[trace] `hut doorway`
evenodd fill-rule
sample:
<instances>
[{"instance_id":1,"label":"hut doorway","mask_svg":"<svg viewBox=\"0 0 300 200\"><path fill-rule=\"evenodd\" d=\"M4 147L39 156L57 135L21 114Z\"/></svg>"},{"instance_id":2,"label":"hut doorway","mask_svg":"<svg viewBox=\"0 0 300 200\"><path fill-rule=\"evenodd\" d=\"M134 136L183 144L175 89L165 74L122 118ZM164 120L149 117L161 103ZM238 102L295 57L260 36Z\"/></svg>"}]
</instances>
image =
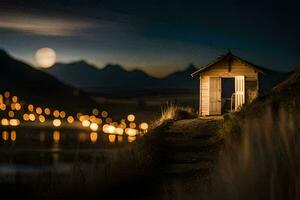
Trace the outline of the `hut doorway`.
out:
<instances>
[{"instance_id":1,"label":"hut doorway","mask_svg":"<svg viewBox=\"0 0 300 200\"><path fill-rule=\"evenodd\" d=\"M222 109L222 113L227 113L232 111L232 109L235 109L234 101L235 87L235 78L229 77L227 78L223 78L221 79L222 89L221 93L222 101L221 99Z\"/></svg>"},{"instance_id":2,"label":"hut doorway","mask_svg":"<svg viewBox=\"0 0 300 200\"><path fill-rule=\"evenodd\" d=\"M244 104L245 100L245 80L244 76L236 76L232 77L209 77L209 114L212 115L221 115L221 114L229 112L238 110Z\"/></svg>"}]
</instances>

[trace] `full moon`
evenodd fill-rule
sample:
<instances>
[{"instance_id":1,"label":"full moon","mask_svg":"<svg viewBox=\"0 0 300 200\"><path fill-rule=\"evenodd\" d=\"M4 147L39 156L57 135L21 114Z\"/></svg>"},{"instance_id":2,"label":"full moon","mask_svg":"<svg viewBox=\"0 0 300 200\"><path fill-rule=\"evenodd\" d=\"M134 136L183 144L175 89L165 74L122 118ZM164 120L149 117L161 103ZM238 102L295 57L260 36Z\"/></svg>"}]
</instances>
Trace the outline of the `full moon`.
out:
<instances>
[{"instance_id":1,"label":"full moon","mask_svg":"<svg viewBox=\"0 0 300 200\"><path fill-rule=\"evenodd\" d=\"M50 48L44 47L46 48L42 48L38 49L35 55L37 64L41 67L44 68L48 68L52 66L56 61L56 54L54 50Z\"/></svg>"}]
</instances>

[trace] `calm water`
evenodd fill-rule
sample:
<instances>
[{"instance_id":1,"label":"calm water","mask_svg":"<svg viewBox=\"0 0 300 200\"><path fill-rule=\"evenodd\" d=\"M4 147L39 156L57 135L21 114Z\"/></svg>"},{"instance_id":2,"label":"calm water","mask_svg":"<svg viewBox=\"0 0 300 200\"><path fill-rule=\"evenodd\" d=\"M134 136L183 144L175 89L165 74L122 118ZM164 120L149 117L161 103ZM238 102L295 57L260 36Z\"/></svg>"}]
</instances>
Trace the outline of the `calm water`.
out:
<instances>
[{"instance_id":1,"label":"calm water","mask_svg":"<svg viewBox=\"0 0 300 200\"><path fill-rule=\"evenodd\" d=\"M17 183L25 184L31 181L35 176L39 177L44 174L54 174L63 177L72 178L72 174L76 171L76 176L81 173L84 177L85 181L93 181L94 171L101 174L101 172L105 173L105 169L110 162L117 157L118 152L130 146L129 142L133 142L136 138L124 136L109 135L99 132L84 132L72 130L48 130L26 129L18 129L16 130L1 130L0 151L0 184Z\"/></svg>"}]
</instances>

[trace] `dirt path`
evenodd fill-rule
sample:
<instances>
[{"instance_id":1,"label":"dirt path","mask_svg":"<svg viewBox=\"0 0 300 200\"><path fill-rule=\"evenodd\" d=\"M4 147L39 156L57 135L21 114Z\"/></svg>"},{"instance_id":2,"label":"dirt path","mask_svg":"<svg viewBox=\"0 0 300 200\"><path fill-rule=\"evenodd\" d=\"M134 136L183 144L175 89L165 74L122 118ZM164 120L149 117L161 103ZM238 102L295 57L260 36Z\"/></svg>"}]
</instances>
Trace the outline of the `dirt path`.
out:
<instances>
[{"instance_id":1,"label":"dirt path","mask_svg":"<svg viewBox=\"0 0 300 200\"><path fill-rule=\"evenodd\" d=\"M200 187L209 185L210 175L215 165L219 148L221 141L217 133L222 125L222 120L210 119L191 119L187 120L182 120L171 123L162 130L162 134L164 134L165 141L166 163L163 173L163 185L165 189L165 194L171 199L179 199L182 194L186 195L186 192L192 192L199 189Z\"/></svg>"}]
</instances>

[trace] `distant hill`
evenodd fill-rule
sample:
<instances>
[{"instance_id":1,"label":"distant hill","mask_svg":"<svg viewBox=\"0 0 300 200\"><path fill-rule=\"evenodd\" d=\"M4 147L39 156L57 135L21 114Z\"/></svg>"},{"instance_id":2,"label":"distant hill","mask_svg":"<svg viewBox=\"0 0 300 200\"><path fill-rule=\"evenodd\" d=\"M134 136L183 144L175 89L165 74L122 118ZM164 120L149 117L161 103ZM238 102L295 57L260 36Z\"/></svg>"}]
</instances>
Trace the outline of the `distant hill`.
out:
<instances>
[{"instance_id":1,"label":"distant hill","mask_svg":"<svg viewBox=\"0 0 300 200\"><path fill-rule=\"evenodd\" d=\"M129 71L126 70L121 66L117 64L107 64L104 68L100 69L84 61L80 61L67 64L58 63L53 66L45 71L55 77L69 85L91 92L96 92L100 93L107 90L116 89L121 89L122 91L131 90L146 90L187 89L195 89L197 86L197 81L191 78L190 74L197 69L192 65L188 66L185 70L173 73L163 78L157 78L150 76L141 70L136 69Z\"/></svg>"},{"instance_id":2,"label":"distant hill","mask_svg":"<svg viewBox=\"0 0 300 200\"><path fill-rule=\"evenodd\" d=\"M139 70L127 71L119 65L115 64L108 64L102 69L98 69L94 66L84 61L80 61L67 64L57 63L52 67L44 71L54 76L60 80L70 85L80 88L84 89L93 88L107 88L130 87L149 87L152 83L156 81L156 78L151 77Z\"/></svg>"},{"instance_id":3,"label":"distant hill","mask_svg":"<svg viewBox=\"0 0 300 200\"><path fill-rule=\"evenodd\" d=\"M191 75L193 72L197 70L197 68L192 64L190 64L187 68L181 71L174 72L167 76L162 79L161 78L163 87L178 88L185 88L194 89L198 87L198 81L192 78Z\"/></svg>"},{"instance_id":4,"label":"distant hill","mask_svg":"<svg viewBox=\"0 0 300 200\"><path fill-rule=\"evenodd\" d=\"M142 91L145 93L150 93L154 91L158 91L163 93L168 92L185 91L183 90L195 91L198 87L198 82L189 75L198 69L192 64L183 70L175 72L162 78L156 78L151 76L140 70L126 71L121 65L115 64L108 64L104 67L99 69L99 68L84 61L79 61L67 64L58 63L45 71L65 83L74 87L76 87L86 91L102 94L106 94L116 92L112 90L117 90L121 93L125 93L129 91ZM289 73L276 71L267 69L264 68L265 74L261 76L261 91L269 91L273 86L286 79L289 75Z\"/></svg>"},{"instance_id":5,"label":"distant hill","mask_svg":"<svg viewBox=\"0 0 300 200\"><path fill-rule=\"evenodd\" d=\"M40 70L36 69L25 63L17 60L12 57L6 52L4 50L0 50L0 91L9 90L28 102L36 103L41 105L45 105L66 108L78 109L85 107L95 103L89 98L89 96L79 90L66 85L50 75Z\"/></svg>"}]
</instances>

